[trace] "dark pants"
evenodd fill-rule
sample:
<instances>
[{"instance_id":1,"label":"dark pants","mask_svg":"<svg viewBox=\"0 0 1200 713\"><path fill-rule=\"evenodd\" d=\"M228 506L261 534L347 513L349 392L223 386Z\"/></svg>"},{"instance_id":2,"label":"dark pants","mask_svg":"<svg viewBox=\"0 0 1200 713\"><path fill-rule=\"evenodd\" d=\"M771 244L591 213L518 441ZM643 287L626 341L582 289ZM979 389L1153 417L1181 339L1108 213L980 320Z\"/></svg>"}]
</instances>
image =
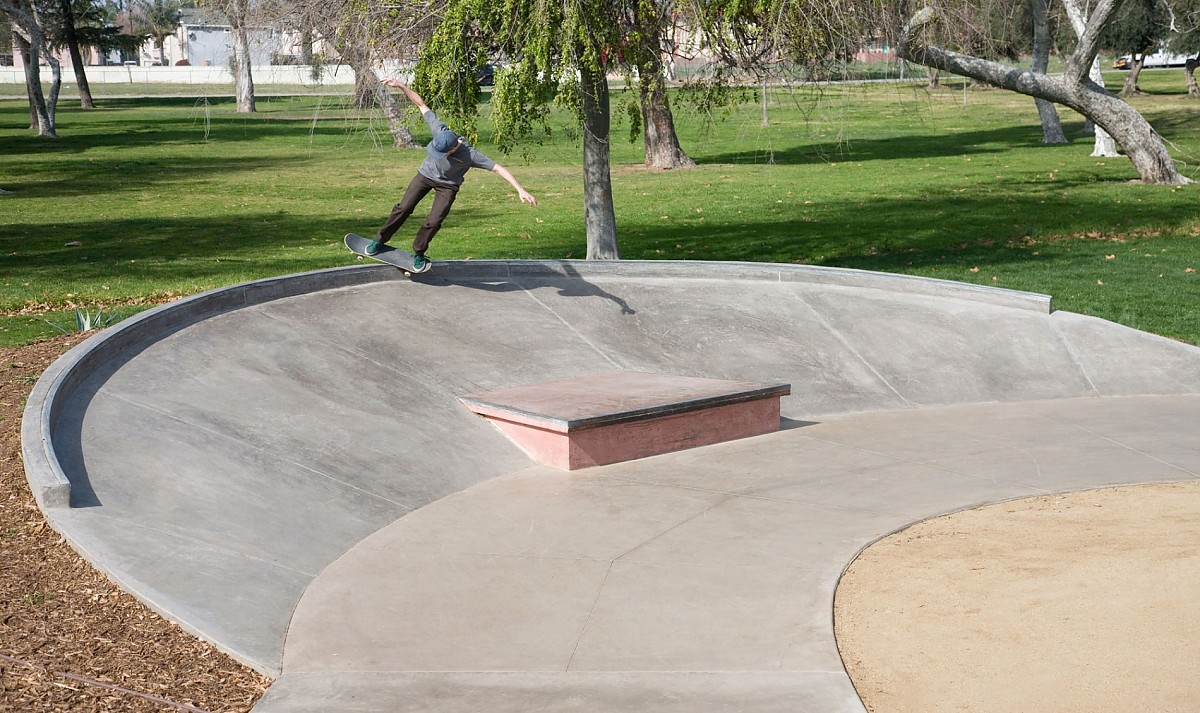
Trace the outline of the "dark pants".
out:
<instances>
[{"instance_id":1,"label":"dark pants","mask_svg":"<svg viewBox=\"0 0 1200 713\"><path fill-rule=\"evenodd\" d=\"M431 190L435 192L435 198L430 212L417 232L412 246L414 252L423 254L440 228L456 198L459 186L436 182L418 173L410 183L401 201L395 205L391 215L378 232L376 240L384 244L397 232L414 210L418 204Z\"/></svg>"}]
</instances>

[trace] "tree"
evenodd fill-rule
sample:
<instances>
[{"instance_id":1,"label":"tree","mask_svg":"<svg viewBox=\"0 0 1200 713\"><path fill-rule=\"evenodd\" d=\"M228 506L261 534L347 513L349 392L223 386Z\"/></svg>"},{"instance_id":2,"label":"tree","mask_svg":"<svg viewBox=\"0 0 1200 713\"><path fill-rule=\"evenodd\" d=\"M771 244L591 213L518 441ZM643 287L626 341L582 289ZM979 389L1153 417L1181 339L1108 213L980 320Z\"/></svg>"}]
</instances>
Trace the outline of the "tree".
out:
<instances>
[{"instance_id":1,"label":"tree","mask_svg":"<svg viewBox=\"0 0 1200 713\"><path fill-rule=\"evenodd\" d=\"M300 0L287 3L289 21L300 28L309 38L315 32L333 43L338 53L352 68L355 74L355 104L360 107L379 105L389 126L395 148L412 148L417 145L405 124L403 107L381 82L374 68L380 59L409 59L414 57L414 48L420 47L432 32L442 11L442 3L417 0L390 0L386 2L375 0ZM311 41L304 43L311 61Z\"/></svg>"},{"instance_id":2,"label":"tree","mask_svg":"<svg viewBox=\"0 0 1200 713\"><path fill-rule=\"evenodd\" d=\"M1089 25L1089 19L1090 0L1062 0L1063 7L1078 41L1084 37ZM1096 157L1119 157L1116 141L1104 128L1096 125L1092 118L1085 115L1085 133L1090 129L1094 136L1094 147L1091 156ZM1103 76L1098 55L1093 60L1087 76L1091 82L1100 87L1105 87Z\"/></svg>"},{"instance_id":3,"label":"tree","mask_svg":"<svg viewBox=\"0 0 1200 713\"><path fill-rule=\"evenodd\" d=\"M442 118L461 132L473 136L480 91L473 76L494 55L512 58L512 62L497 73L491 103L496 142L506 151L545 120L551 100L573 110L582 123L585 225L588 259L620 259L612 191L609 150L611 113L607 74L619 62L630 13L622 3L603 0L450 0L441 23L423 49L416 70L414 89L445 114Z\"/></svg>"},{"instance_id":4,"label":"tree","mask_svg":"<svg viewBox=\"0 0 1200 713\"><path fill-rule=\"evenodd\" d=\"M1167 38L1170 26L1170 11L1163 0L1127 0L1102 34L1100 42L1103 49L1130 56L1130 69L1126 76L1121 94L1126 97L1141 94L1138 84L1139 75L1144 65L1144 55L1153 52Z\"/></svg>"},{"instance_id":5,"label":"tree","mask_svg":"<svg viewBox=\"0 0 1200 713\"><path fill-rule=\"evenodd\" d=\"M1179 173L1162 140L1141 114L1113 93L1089 79L1088 74L1098 52L1101 34L1112 20L1123 0L1099 0L1074 51L1068 59L1061 76L1045 75L1019 69L994 61L958 53L935 45L935 31L942 16L932 7L926 6L911 17L902 30L897 54L904 59L964 76L998 87L1065 105L1088 117L1111 134L1123 147L1144 183L1186 184L1192 181Z\"/></svg>"},{"instance_id":6,"label":"tree","mask_svg":"<svg viewBox=\"0 0 1200 713\"><path fill-rule=\"evenodd\" d=\"M140 0L131 9L136 32L140 32L153 39L159 51L159 63L163 65L167 64L165 54L165 39L175 34L178 29L181 17L181 5L179 0Z\"/></svg>"},{"instance_id":7,"label":"tree","mask_svg":"<svg viewBox=\"0 0 1200 713\"><path fill-rule=\"evenodd\" d=\"M57 16L51 20L53 27L50 32L51 37L59 40L50 42L55 46L65 46L70 55L81 101L82 108L87 109L95 108L86 73L86 67L81 50L81 39L73 0L58 0L55 8Z\"/></svg>"},{"instance_id":8,"label":"tree","mask_svg":"<svg viewBox=\"0 0 1200 713\"><path fill-rule=\"evenodd\" d=\"M61 85L61 66L50 47L42 13L37 4L31 0L0 0L0 12L8 16L13 25L14 50L23 55L26 80L26 86L31 112L31 125L37 128L39 136L57 138L56 127L56 107ZM40 70L40 61L43 55L51 68L53 76L49 98L43 91Z\"/></svg>"},{"instance_id":9,"label":"tree","mask_svg":"<svg viewBox=\"0 0 1200 713\"><path fill-rule=\"evenodd\" d=\"M230 25L233 44L233 53L231 64L235 82L236 110L241 113L256 113L256 100L252 73L248 29L251 18L251 0L196 0L196 5L207 9L224 18Z\"/></svg>"},{"instance_id":10,"label":"tree","mask_svg":"<svg viewBox=\"0 0 1200 713\"><path fill-rule=\"evenodd\" d=\"M1187 55L1200 55L1200 0L1171 0L1171 11L1174 19L1173 23L1176 31L1169 44L1171 51ZM1200 98L1200 93L1194 73L1200 63L1200 58L1193 56L1186 61L1185 72L1189 97Z\"/></svg>"},{"instance_id":11,"label":"tree","mask_svg":"<svg viewBox=\"0 0 1200 713\"><path fill-rule=\"evenodd\" d=\"M1030 12L1032 28L1032 47L1033 59L1031 72L1045 75L1048 69L1050 50L1052 43L1047 0L1030 0ZM1039 114L1043 130L1043 144L1064 144L1068 143L1062 128L1060 117L1053 103L1044 99L1035 97L1035 105Z\"/></svg>"},{"instance_id":12,"label":"tree","mask_svg":"<svg viewBox=\"0 0 1200 713\"><path fill-rule=\"evenodd\" d=\"M764 127L769 125L767 78L775 73L780 54L779 45L781 32L775 22L780 10L773 2L745 2L741 0L693 0L692 10L698 29L719 61L741 73L747 73L755 77L760 90L761 110L761 122Z\"/></svg>"},{"instance_id":13,"label":"tree","mask_svg":"<svg viewBox=\"0 0 1200 713\"><path fill-rule=\"evenodd\" d=\"M768 125L768 77L780 75L785 68L799 70L806 79L821 78L827 74L829 64L843 62L861 48L880 26L886 8L881 0L691 0L692 14L709 47L723 64L755 77L761 92L763 126Z\"/></svg>"},{"instance_id":14,"label":"tree","mask_svg":"<svg viewBox=\"0 0 1200 713\"><path fill-rule=\"evenodd\" d=\"M637 70L637 81L642 119L645 154L645 165L660 169L691 168L696 166L695 161L683 151L678 139L666 87L667 79L662 60L663 53L672 47L667 35L673 28L677 9L674 0L635 0L631 4L631 30L626 47Z\"/></svg>"},{"instance_id":15,"label":"tree","mask_svg":"<svg viewBox=\"0 0 1200 713\"><path fill-rule=\"evenodd\" d=\"M234 44L233 65L235 77L236 104L238 113L256 113L256 100L251 67L252 63L248 37L248 23L250 15L250 0L226 0L227 16L230 21Z\"/></svg>"}]
</instances>

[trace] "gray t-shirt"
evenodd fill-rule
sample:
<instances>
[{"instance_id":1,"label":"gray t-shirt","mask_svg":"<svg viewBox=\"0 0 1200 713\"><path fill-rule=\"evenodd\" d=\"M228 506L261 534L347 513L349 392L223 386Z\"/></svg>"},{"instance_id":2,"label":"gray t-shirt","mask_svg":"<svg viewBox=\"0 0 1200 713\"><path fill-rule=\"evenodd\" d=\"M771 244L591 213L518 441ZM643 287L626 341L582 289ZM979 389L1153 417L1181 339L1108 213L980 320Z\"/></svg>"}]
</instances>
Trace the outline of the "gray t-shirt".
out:
<instances>
[{"instance_id":1,"label":"gray t-shirt","mask_svg":"<svg viewBox=\"0 0 1200 713\"><path fill-rule=\"evenodd\" d=\"M427 144L427 156L417 170L420 174L436 182L458 185L463 183L466 172L471 168L490 170L496 165L494 161L468 144L463 142L457 150L445 156L435 157L431 148ZM448 128L437 117L432 110L423 112L423 118L434 136Z\"/></svg>"}]
</instances>

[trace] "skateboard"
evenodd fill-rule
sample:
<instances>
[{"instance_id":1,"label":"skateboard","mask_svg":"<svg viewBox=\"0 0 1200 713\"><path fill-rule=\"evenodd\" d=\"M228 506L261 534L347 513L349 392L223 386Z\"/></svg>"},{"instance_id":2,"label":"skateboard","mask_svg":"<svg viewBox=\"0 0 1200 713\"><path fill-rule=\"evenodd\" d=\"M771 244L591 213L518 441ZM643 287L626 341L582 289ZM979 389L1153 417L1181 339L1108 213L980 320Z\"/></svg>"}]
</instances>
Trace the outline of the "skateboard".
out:
<instances>
[{"instance_id":1,"label":"skateboard","mask_svg":"<svg viewBox=\"0 0 1200 713\"><path fill-rule=\"evenodd\" d=\"M429 270L433 263L427 262L422 269L416 269L413 262L414 256L410 252L387 245L383 245L375 255L368 255L365 251L371 240L354 233L346 234L344 241L347 248L355 254L394 266L402 270L408 276L421 273Z\"/></svg>"}]
</instances>

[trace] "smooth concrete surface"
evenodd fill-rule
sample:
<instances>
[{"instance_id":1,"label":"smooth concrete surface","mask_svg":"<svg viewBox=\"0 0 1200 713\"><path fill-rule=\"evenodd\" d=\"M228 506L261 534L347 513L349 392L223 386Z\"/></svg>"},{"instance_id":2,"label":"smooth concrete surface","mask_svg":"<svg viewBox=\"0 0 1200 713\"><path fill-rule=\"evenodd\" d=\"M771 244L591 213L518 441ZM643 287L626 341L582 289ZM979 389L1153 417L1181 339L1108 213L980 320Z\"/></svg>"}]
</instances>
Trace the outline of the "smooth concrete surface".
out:
<instances>
[{"instance_id":1,"label":"smooth concrete surface","mask_svg":"<svg viewBox=\"0 0 1200 713\"><path fill-rule=\"evenodd\" d=\"M355 267L212 292L194 314L180 303L107 334L51 370L29 401L23 445L35 487L64 478L72 508L39 499L54 527L122 585L186 627L263 671L280 676L256 710L861 710L832 639L832 588L851 557L876 538L921 518L995 500L1112 484L1189 479L1199 474L1200 350L1091 318L1049 311L1045 297L851 271L678 263L445 263L420 282L398 279L390 267ZM538 466L457 400L462 395L615 369L793 385L781 404L785 429L773 434L569 474Z\"/></svg>"},{"instance_id":2,"label":"smooth concrete surface","mask_svg":"<svg viewBox=\"0 0 1200 713\"><path fill-rule=\"evenodd\" d=\"M583 700L578 710L658 710L675 691L691 691L679 710L862 711L837 654L831 612L839 574L864 545L922 518L988 502L1105 485L1200 478L1200 446L1194 432L1200 396L1100 398L944 407L913 413L889 412L844 417L779 433L570 474L535 467L501 476L427 506L372 535L330 566L305 594L292 620L281 677L257 709L272 713L321 710L349 690L371 690L376 710L475 710L488 693L504 695L485 708L491 711L557 710L555 702ZM654 691L627 705L604 696L653 679ZM713 685L738 691L734 701L706 700ZM615 690L596 692L596 675L607 676ZM432 683L455 692L430 699ZM770 681L770 686L739 688L748 680Z\"/></svg>"}]
</instances>

